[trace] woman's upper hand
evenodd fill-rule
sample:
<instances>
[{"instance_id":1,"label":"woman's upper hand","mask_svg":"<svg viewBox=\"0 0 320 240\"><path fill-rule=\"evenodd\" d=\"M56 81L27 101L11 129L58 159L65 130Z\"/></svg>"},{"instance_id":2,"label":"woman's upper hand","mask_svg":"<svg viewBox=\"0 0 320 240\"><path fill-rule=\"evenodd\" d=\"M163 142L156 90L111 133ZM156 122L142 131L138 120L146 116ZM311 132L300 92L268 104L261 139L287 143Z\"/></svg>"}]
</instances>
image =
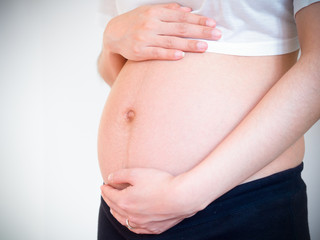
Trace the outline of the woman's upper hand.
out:
<instances>
[{"instance_id":1,"label":"woman's upper hand","mask_svg":"<svg viewBox=\"0 0 320 240\"><path fill-rule=\"evenodd\" d=\"M137 61L156 59L167 60L177 60L183 58L185 52L204 52L207 48L207 42L195 40L185 38L191 38L217 40L221 37L221 32L215 28L216 24L214 20L209 18L191 13L191 9L187 7L183 7L175 3L168 4L142 6L112 19L108 24L105 30L103 44L111 52L122 55L126 59Z\"/></svg>"},{"instance_id":2,"label":"woman's upper hand","mask_svg":"<svg viewBox=\"0 0 320 240\"><path fill-rule=\"evenodd\" d=\"M200 210L199 200L194 194L190 194L189 190L183 189L179 177L175 177L166 172L154 169L140 168L134 168L132 169L123 169L113 173L108 179L108 183L101 187L102 197L109 206L112 214L122 225L127 226L126 220L128 219L133 232L141 234L158 234L163 232L175 225L184 219L193 215ZM121 190L111 186L127 183L129 186Z\"/></svg>"}]
</instances>

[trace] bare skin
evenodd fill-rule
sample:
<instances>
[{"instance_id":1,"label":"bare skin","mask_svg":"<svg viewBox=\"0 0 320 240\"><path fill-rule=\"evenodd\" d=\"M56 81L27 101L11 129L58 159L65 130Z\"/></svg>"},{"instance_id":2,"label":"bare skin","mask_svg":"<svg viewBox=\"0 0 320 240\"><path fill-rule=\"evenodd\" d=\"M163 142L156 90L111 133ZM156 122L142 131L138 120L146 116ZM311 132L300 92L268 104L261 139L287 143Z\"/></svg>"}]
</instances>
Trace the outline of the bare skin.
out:
<instances>
[{"instance_id":1,"label":"bare skin","mask_svg":"<svg viewBox=\"0 0 320 240\"><path fill-rule=\"evenodd\" d=\"M178 175L191 169L204 159L239 123L267 92L295 62L298 53L293 53L281 56L261 57L240 57L209 53L199 55L188 53L183 60L173 62L161 61L150 61L140 62L128 61L123 68L112 88L103 112L99 133L99 155L100 167L104 181L107 182L108 174L121 168L143 167L154 168L169 172L174 175ZM303 139L272 164L256 174L251 180L298 165L304 156ZM256 65L254 69L250 69L252 64Z\"/></svg>"},{"instance_id":2,"label":"bare skin","mask_svg":"<svg viewBox=\"0 0 320 240\"><path fill-rule=\"evenodd\" d=\"M316 13L320 4L315 4L314 8L306 8L298 13L297 22L302 50L302 58L296 63L297 53L267 57L241 57L208 53L189 53L180 61L127 61L120 58L118 70L113 69L113 74L108 74L112 88L102 116L99 134L99 159L102 176L107 185L102 186L102 194L118 221L124 225L128 217L135 233L160 233L173 226L185 218L193 215L221 195L235 186L247 181L260 178L298 165L302 160L304 151L303 134L319 119L320 110L317 104L320 100L319 65L319 37L319 24L306 24L312 22L320 22ZM120 190L129 183L130 187Z\"/></svg>"},{"instance_id":3,"label":"bare skin","mask_svg":"<svg viewBox=\"0 0 320 240\"><path fill-rule=\"evenodd\" d=\"M194 40L182 38L183 37L213 40L218 40L221 36L221 32L215 28L216 24L214 20L209 18L190 13L191 9L174 3L161 5L143 6L115 18L110 21L104 32L103 46L98 63L99 73L111 87L127 59L135 61L152 60L178 60L183 58L185 52L195 52L199 53L204 52L207 48L207 44L203 41Z\"/></svg>"}]
</instances>

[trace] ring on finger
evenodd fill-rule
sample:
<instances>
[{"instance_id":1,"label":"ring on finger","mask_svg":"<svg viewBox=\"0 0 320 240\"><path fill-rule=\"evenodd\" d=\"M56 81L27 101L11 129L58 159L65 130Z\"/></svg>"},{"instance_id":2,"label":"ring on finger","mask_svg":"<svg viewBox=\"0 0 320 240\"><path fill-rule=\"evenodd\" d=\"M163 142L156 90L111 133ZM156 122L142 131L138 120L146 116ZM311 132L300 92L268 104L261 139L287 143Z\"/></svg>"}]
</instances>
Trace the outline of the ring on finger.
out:
<instances>
[{"instance_id":1,"label":"ring on finger","mask_svg":"<svg viewBox=\"0 0 320 240\"><path fill-rule=\"evenodd\" d=\"M131 226L129 222L129 220L127 217L126 221L126 225L129 230L133 229L135 228Z\"/></svg>"}]
</instances>

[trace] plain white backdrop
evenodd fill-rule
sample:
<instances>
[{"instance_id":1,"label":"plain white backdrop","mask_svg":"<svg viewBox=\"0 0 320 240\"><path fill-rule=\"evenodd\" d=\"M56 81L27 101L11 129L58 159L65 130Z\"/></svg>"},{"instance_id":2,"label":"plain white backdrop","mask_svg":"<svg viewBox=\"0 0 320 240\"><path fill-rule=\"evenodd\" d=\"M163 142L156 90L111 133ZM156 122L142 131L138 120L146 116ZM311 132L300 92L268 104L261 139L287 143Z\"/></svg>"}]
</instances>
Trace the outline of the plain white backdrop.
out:
<instances>
[{"instance_id":1,"label":"plain white backdrop","mask_svg":"<svg viewBox=\"0 0 320 240\"><path fill-rule=\"evenodd\" d=\"M98 166L96 145L99 120L102 109L110 89L98 76L96 62L100 49L103 30L96 24L97 0L69 0L65 1L33 0L8 0L0 2L0 153L1 160L0 177L0 239L9 240L65 240L69 239L86 240L96 239L97 220L100 197L99 187L102 182ZM319 223L320 217L320 183L319 179L320 163L320 126L319 121L306 135L306 146L305 168L303 175L308 187L310 228L314 240L319 239L320 233Z\"/></svg>"}]
</instances>

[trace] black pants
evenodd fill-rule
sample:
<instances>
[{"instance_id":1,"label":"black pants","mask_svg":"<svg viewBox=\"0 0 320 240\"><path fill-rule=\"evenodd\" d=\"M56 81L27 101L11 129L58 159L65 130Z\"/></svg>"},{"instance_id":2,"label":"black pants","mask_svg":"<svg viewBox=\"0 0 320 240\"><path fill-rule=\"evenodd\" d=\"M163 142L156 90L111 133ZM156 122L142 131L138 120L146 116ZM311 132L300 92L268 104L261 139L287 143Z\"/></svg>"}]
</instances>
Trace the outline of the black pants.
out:
<instances>
[{"instance_id":1,"label":"black pants","mask_svg":"<svg viewBox=\"0 0 320 240\"><path fill-rule=\"evenodd\" d=\"M236 187L213 202L205 209L192 217L184 220L174 227L159 235L140 235L132 233L128 229L117 222L109 212L109 208L102 198L100 207L98 231L98 240L134 240L139 239L162 240L306 240L310 239L308 226L306 186L301 177L301 172L303 168L303 163L297 167L270 176L240 185Z\"/></svg>"}]
</instances>

